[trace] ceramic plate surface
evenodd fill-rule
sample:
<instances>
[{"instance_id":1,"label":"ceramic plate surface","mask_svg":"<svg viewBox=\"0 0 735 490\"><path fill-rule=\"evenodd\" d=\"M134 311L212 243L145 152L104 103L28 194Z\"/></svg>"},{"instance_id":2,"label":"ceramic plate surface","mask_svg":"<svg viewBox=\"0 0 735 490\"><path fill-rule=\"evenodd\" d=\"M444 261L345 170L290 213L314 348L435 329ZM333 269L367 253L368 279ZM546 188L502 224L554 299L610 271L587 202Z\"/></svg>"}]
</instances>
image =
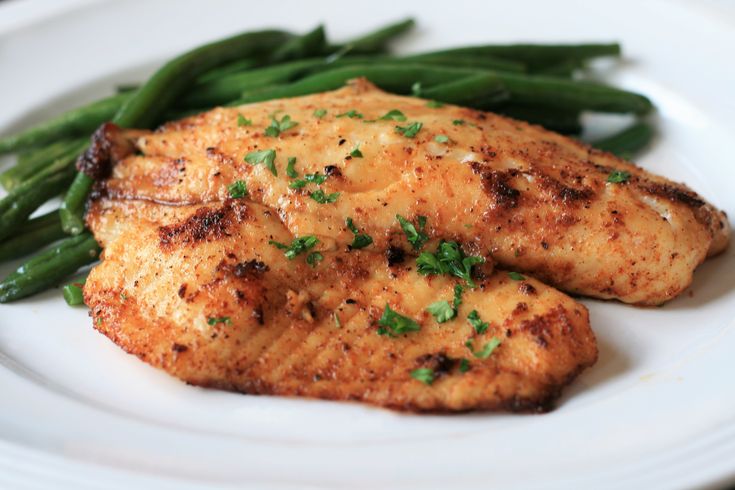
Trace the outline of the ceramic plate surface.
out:
<instances>
[{"instance_id":1,"label":"ceramic plate surface","mask_svg":"<svg viewBox=\"0 0 735 490\"><path fill-rule=\"evenodd\" d=\"M600 346L600 361L568 389L556 410L546 415L481 414L454 416L413 416L352 404L238 395L189 387L126 354L94 330L85 310L66 307L58 289L0 308L0 488L370 488L682 488L730 483L735 472L735 257L733 249L700 267L690 290L662 308L639 308L585 299ZM410 13L419 20L419 29L398 46L408 52L462 44L519 41L622 41L628 61L598 67L608 81L651 95L658 108L659 137L640 162L645 168L681 180L733 215L735 208L735 70L731 55L735 44L735 19L723 9L693 3L621 1L611 2L380 1L181 2L175 1L84 2L51 11L10 4L0 6L0 133L6 133L112 91L117 83L139 81L163 60L199 43L248 29L276 26L304 30L324 20L332 37L341 39ZM13 24L6 16L23 10L23 21Z\"/></svg>"}]
</instances>

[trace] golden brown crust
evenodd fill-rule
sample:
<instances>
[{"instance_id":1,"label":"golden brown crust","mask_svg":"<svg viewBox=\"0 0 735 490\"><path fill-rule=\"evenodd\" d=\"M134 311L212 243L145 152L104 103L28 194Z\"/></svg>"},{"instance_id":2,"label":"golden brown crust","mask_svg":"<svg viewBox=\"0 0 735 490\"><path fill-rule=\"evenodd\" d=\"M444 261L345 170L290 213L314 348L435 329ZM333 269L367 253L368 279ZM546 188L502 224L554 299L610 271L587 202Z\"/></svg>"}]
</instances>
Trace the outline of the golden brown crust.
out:
<instances>
[{"instance_id":1,"label":"golden brown crust","mask_svg":"<svg viewBox=\"0 0 735 490\"><path fill-rule=\"evenodd\" d=\"M729 241L729 225L724 215L687 187L649 173L632 164L536 126L491 114L447 105L439 109L427 107L424 100L385 94L363 81L334 92L212 111L167 125L136 140L141 155L130 156L115 167L113 178L105 182L109 198L132 198L179 205L221 201L227 197L227 185L238 179L247 180L251 199L272 208L294 235L319 234L347 246L353 237L344 226L344 218L350 215L381 249L388 249L401 234L395 216L428 216L428 229L432 237L456 240L488 250L502 266L526 271L569 292L639 304L659 304L676 296L690 284L694 269L708 256L722 251ZM285 171L287 157L296 157L298 172L331 174L321 188L327 193L340 192L338 201L326 207L309 198L311 188L291 190ZM276 138L263 134L273 112L290 115L299 124ZM276 150L276 177L264 165L250 165L242 160L248 152L267 149ZM418 120L424 125L414 138L406 138L394 128ZM630 181L618 184L606 182L613 170L629 171ZM391 109L401 110L408 119L404 122L379 119ZM253 121L252 126L237 126L238 113ZM361 113L362 118L336 117L351 110ZM312 114L317 107L327 109L326 117L317 118ZM351 157L350 152L358 145L363 157ZM449 137L447 144L434 141L437 134Z\"/></svg>"},{"instance_id":2,"label":"golden brown crust","mask_svg":"<svg viewBox=\"0 0 735 490\"><path fill-rule=\"evenodd\" d=\"M192 384L251 393L359 401L401 410L440 412L480 410L548 411L564 386L597 359L597 347L584 306L531 278L517 282L500 270L478 281L478 288L465 290L457 319L439 325L425 309L431 302L451 298L458 280L442 276L423 277L416 273L413 259L389 266L382 250L347 250L325 240L317 246L325 258L316 268L308 267L302 255L291 261L267 241L289 242L292 236L269 210L259 205L233 201L205 206L188 206L160 211L164 206L149 203L101 201L92 206L89 221L105 242L104 261L93 270L85 284L85 300L91 309L95 327L128 352ZM226 216L227 228L201 234L202 239L173 241L161 247L161 230L188 229L195 216ZM378 321L386 304L421 324L421 330L393 338L378 335ZM488 359L475 358L464 342L473 338L473 350L478 351L495 336L503 342ZM474 308L489 325L486 333L476 334L465 318ZM412 369L432 368L437 378L430 387L410 377ZM470 360L471 368L463 374L459 368L461 358Z\"/></svg>"}]
</instances>

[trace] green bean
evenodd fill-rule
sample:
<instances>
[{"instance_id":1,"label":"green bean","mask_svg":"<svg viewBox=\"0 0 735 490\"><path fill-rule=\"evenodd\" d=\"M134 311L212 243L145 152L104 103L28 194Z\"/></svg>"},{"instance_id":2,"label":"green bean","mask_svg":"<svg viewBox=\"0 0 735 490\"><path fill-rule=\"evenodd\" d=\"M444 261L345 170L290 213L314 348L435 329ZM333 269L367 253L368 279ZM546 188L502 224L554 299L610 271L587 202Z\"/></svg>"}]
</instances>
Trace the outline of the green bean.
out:
<instances>
[{"instance_id":1,"label":"green bean","mask_svg":"<svg viewBox=\"0 0 735 490\"><path fill-rule=\"evenodd\" d=\"M334 69L315 74L290 84L251 91L245 91L242 98L228 105L235 105L279 98L299 96L335 89L342 87L348 80L364 76L383 89L396 93L409 94L414 82L420 82L423 86L428 87L438 84L452 81L463 76L476 74L476 72L458 69L440 68L425 65L399 64L386 63L382 64L349 66Z\"/></svg>"},{"instance_id":2,"label":"green bean","mask_svg":"<svg viewBox=\"0 0 735 490\"><path fill-rule=\"evenodd\" d=\"M219 78L197 86L186 96L182 102L181 107L185 109L210 107L228 102L236 98L245 90L250 90L288 82L307 72L309 69L327 65L323 58L311 58L283 63L233 74Z\"/></svg>"},{"instance_id":3,"label":"green bean","mask_svg":"<svg viewBox=\"0 0 735 490\"><path fill-rule=\"evenodd\" d=\"M651 101L642 95L588 82L567 80L550 77L542 77L492 71L437 67L422 65L395 65L377 63L369 66L363 65L340 68L319 73L287 85L243 93L243 97L231 104L247 103L278 98L299 96L339 88L348 80L363 76L367 78L383 89L398 93L408 93L408 88L415 82L420 82L425 87L448 82L474 75L493 74L503 83L510 94L510 100L514 103L527 104L537 104L548 107L554 107L571 111L585 110L603 112L614 112L643 114L649 112L652 107Z\"/></svg>"},{"instance_id":4,"label":"green bean","mask_svg":"<svg viewBox=\"0 0 735 490\"><path fill-rule=\"evenodd\" d=\"M74 235L81 234L85 227L84 212L87 197L94 183L94 179L79 171L74 177L67 191L59 211L62 227L67 234Z\"/></svg>"},{"instance_id":5,"label":"green bean","mask_svg":"<svg viewBox=\"0 0 735 490\"><path fill-rule=\"evenodd\" d=\"M244 58L211 70L200 76L197 80L198 83L206 83L233 74L256 68L263 64L263 60L259 58Z\"/></svg>"},{"instance_id":6,"label":"green bean","mask_svg":"<svg viewBox=\"0 0 735 490\"><path fill-rule=\"evenodd\" d=\"M168 62L161 68L121 107L111 121L122 127L131 127L144 128L151 127L174 103L199 76L214 68L235 60L268 52L291 37L282 31L260 31L246 33L205 45L185 53Z\"/></svg>"},{"instance_id":7,"label":"green bean","mask_svg":"<svg viewBox=\"0 0 735 490\"><path fill-rule=\"evenodd\" d=\"M60 139L90 133L103 122L111 119L122 103L132 98L129 93L123 93L102 99L89 104L66 112L55 118L46 121L14 135L8 136L0 139L0 154L39 146L54 142Z\"/></svg>"},{"instance_id":8,"label":"green bean","mask_svg":"<svg viewBox=\"0 0 735 490\"><path fill-rule=\"evenodd\" d=\"M15 259L29 254L47 245L66 236L61 227L58 211L54 210L42 216L29 220L18 229L16 233L8 239L0 243L0 262Z\"/></svg>"},{"instance_id":9,"label":"green bean","mask_svg":"<svg viewBox=\"0 0 735 490\"><path fill-rule=\"evenodd\" d=\"M69 164L74 158L75 153L71 154L65 158L61 158L35 176L25 181L6 195L0 202L0 240L4 239L14 233L38 207L51 198L63 192L74 177L74 166Z\"/></svg>"},{"instance_id":10,"label":"green bean","mask_svg":"<svg viewBox=\"0 0 735 490\"><path fill-rule=\"evenodd\" d=\"M433 54L457 56L490 56L519 62L524 64L532 70L536 70L568 60L584 61L591 58L605 56L620 56L621 50L619 43L611 43L609 44L525 44L491 45L464 47L437 51Z\"/></svg>"},{"instance_id":11,"label":"green bean","mask_svg":"<svg viewBox=\"0 0 735 490\"><path fill-rule=\"evenodd\" d=\"M399 61L450 67L492 70L522 73L526 71L525 64L503 59L486 56L481 57L477 56L461 56L426 53L423 54L404 56L395 59Z\"/></svg>"},{"instance_id":12,"label":"green bean","mask_svg":"<svg viewBox=\"0 0 735 490\"><path fill-rule=\"evenodd\" d=\"M591 145L599 149L613 153L621 158L628 159L632 158L636 153L648 145L654 135L654 131L652 126L645 122L637 122L627 128L611 136L592 142Z\"/></svg>"},{"instance_id":13,"label":"green bean","mask_svg":"<svg viewBox=\"0 0 735 490\"><path fill-rule=\"evenodd\" d=\"M481 73L431 87L421 92L420 96L424 98L430 99L453 104L474 106L479 105L494 104L500 101L507 100L509 94L503 83L495 74L489 73Z\"/></svg>"},{"instance_id":14,"label":"green bean","mask_svg":"<svg viewBox=\"0 0 735 490\"><path fill-rule=\"evenodd\" d=\"M580 113L577 111L569 111L551 108L516 105L505 105L494 109L496 113L542 126L547 129L564 134L579 134L582 130L582 126L580 120Z\"/></svg>"},{"instance_id":15,"label":"green bean","mask_svg":"<svg viewBox=\"0 0 735 490\"><path fill-rule=\"evenodd\" d=\"M314 29L301 36L294 36L273 52L269 58L269 63L277 63L290 60L307 58L318 55L324 51L326 44L326 38L323 25L319 25Z\"/></svg>"},{"instance_id":16,"label":"green bean","mask_svg":"<svg viewBox=\"0 0 735 490\"><path fill-rule=\"evenodd\" d=\"M535 70L534 74L553 77L571 78L575 72L585 65L582 61L572 59L570 60L564 60L554 64Z\"/></svg>"},{"instance_id":17,"label":"green bean","mask_svg":"<svg viewBox=\"0 0 735 490\"><path fill-rule=\"evenodd\" d=\"M8 276L0 284L0 303L6 303L29 296L53 286L82 267L95 261L99 255L101 249L91 234L85 233L64 240L59 244L45 252L29 260Z\"/></svg>"},{"instance_id":18,"label":"green bean","mask_svg":"<svg viewBox=\"0 0 735 490\"><path fill-rule=\"evenodd\" d=\"M83 291L83 282L79 283L72 283L65 285L62 289L62 293L64 298L66 302L69 306L79 306L84 304Z\"/></svg>"},{"instance_id":19,"label":"green bean","mask_svg":"<svg viewBox=\"0 0 735 490\"><path fill-rule=\"evenodd\" d=\"M385 26L362 36L353 39L343 44L328 47L330 54L343 49L351 54L372 54L382 52L386 49L387 44L395 38L403 34L414 27L415 23L413 19L409 18L404 20Z\"/></svg>"},{"instance_id":20,"label":"green bean","mask_svg":"<svg viewBox=\"0 0 735 490\"><path fill-rule=\"evenodd\" d=\"M246 71L222 77L197 86L184 99L181 105L183 109L209 107L225 103L236 98L244 91L254 91L268 86L290 82L303 76L337 68L358 65L366 65L377 62L384 66L391 65L403 65L407 62L414 63L414 57L388 57L348 56L334 61L329 61L322 58L304 59ZM421 65L475 68L495 68L507 71L523 71L523 65L502 60L497 61L490 59L459 57L452 59L440 56L424 56L420 61Z\"/></svg>"},{"instance_id":21,"label":"green bean","mask_svg":"<svg viewBox=\"0 0 735 490\"><path fill-rule=\"evenodd\" d=\"M112 122L122 127L136 127L143 128L152 126L174 103L199 76L214 68L235 60L259 55L268 52L291 37L282 31L259 31L246 33L208 44L187 52L171 60L161 68L138 90L127 100L114 116ZM72 234L81 233L84 228L83 214L87 196L93 184L93 179L82 173L78 173L67 193L60 209L62 225L66 232Z\"/></svg>"},{"instance_id":22,"label":"green bean","mask_svg":"<svg viewBox=\"0 0 735 490\"><path fill-rule=\"evenodd\" d=\"M60 159L64 159L70 163L75 157L86 145L88 138L75 140L64 140L50 145L42 150L35 152L33 156L0 174L0 182L7 191L11 191L23 182L34 176L47 167L54 164Z\"/></svg>"}]
</instances>

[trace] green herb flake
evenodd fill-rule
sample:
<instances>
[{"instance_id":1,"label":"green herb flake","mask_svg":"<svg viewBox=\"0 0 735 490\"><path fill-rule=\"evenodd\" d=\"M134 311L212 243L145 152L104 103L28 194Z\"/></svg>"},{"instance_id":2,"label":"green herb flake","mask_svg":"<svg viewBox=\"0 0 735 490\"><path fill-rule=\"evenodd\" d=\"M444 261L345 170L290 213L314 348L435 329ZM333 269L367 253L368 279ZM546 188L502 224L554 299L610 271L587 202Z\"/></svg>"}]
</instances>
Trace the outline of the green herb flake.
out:
<instances>
[{"instance_id":1,"label":"green herb flake","mask_svg":"<svg viewBox=\"0 0 735 490\"><path fill-rule=\"evenodd\" d=\"M316 109L313 114L315 117L320 119L326 116L327 112L327 110L322 108L318 109Z\"/></svg>"},{"instance_id":2,"label":"green herb flake","mask_svg":"<svg viewBox=\"0 0 735 490\"><path fill-rule=\"evenodd\" d=\"M336 202L340 194L339 192L332 193L327 195L322 189L318 189L311 192L310 197L315 201L321 204L327 204Z\"/></svg>"},{"instance_id":3,"label":"green herb flake","mask_svg":"<svg viewBox=\"0 0 735 490\"><path fill-rule=\"evenodd\" d=\"M324 257L320 252L312 252L307 256L306 260L307 264L314 268L316 267L319 262L323 261Z\"/></svg>"},{"instance_id":4,"label":"green herb flake","mask_svg":"<svg viewBox=\"0 0 735 490\"><path fill-rule=\"evenodd\" d=\"M392 109L386 113L386 114L379 118L379 120L392 120L400 122L404 122L407 119L403 112L397 109Z\"/></svg>"},{"instance_id":5,"label":"green herb flake","mask_svg":"<svg viewBox=\"0 0 735 490\"><path fill-rule=\"evenodd\" d=\"M526 279L523 275L517 272L508 272L508 276L513 280L518 281L522 281Z\"/></svg>"},{"instance_id":6,"label":"green herb flake","mask_svg":"<svg viewBox=\"0 0 735 490\"><path fill-rule=\"evenodd\" d=\"M318 185L322 184L327 180L327 176L317 173L311 174L306 174L303 179L296 180L290 183L289 186L292 189L300 189L311 183Z\"/></svg>"},{"instance_id":7,"label":"green herb flake","mask_svg":"<svg viewBox=\"0 0 735 490\"><path fill-rule=\"evenodd\" d=\"M355 110L356 109L352 109L348 111L337 115L336 118L346 117L354 119L363 119L364 115L360 113Z\"/></svg>"},{"instance_id":8,"label":"green herb flake","mask_svg":"<svg viewBox=\"0 0 735 490\"><path fill-rule=\"evenodd\" d=\"M483 348L479 351L473 351L473 355L477 358L482 359L487 359L502 342L501 340L494 336L489 342L485 344Z\"/></svg>"},{"instance_id":9,"label":"green herb flake","mask_svg":"<svg viewBox=\"0 0 735 490\"><path fill-rule=\"evenodd\" d=\"M359 233L358 228L354 224L353 219L348 217L346 220L346 224L349 230L353 233L354 237L352 244L350 246L351 249L361 249L366 247L373 243L373 239L368 235L363 233Z\"/></svg>"},{"instance_id":10,"label":"green herb flake","mask_svg":"<svg viewBox=\"0 0 735 490\"><path fill-rule=\"evenodd\" d=\"M454 296L451 306L448 301L444 300L435 302L429 305L426 310L434 316L435 320L439 323L443 323L455 318L458 312L458 309L462 302L461 296L463 292L463 289L461 285L455 285L454 290Z\"/></svg>"},{"instance_id":11,"label":"green herb flake","mask_svg":"<svg viewBox=\"0 0 735 490\"><path fill-rule=\"evenodd\" d=\"M297 160L296 157L288 157L287 164L286 172L287 176L291 178L295 178L298 177L298 173L295 169L295 165Z\"/></svg>"},{"instance_id":12,"label":"green herb flake","mask_svg":"<svg viewBox=\"0 0 735 490\"><path fill-rule=\"evenodd\" d=\"M631 176L630 172L624 171L615 170L610 173L607 179L607 183L613 183L617 184L624 183L628 182Z\"/></svg>"},{"instance_id":13,"label":"green herb flake","mask_svg":"<svg viewBox=\"0 0 735 490\"><path fill-rule=\"evenodd\" d=\"M377 324L381 327L377 332L379 335L383 335L393 337L410 332L420 330L419 324L412 319L402 315L391 309L387 303L383 313Z\"/></svg>"},{"instance_id":14,"label":"green herb flake","mask_svg":"<svg viewBox=\"0 0 735 490\"><path fill-rule=\"evenodd\" d=\"M472 288L477 286L471 278L472 266L486 262L483 257L475 256L465 256L459 246L456 242L441 242L434 254L427 252L422 252L417 259L418 272L424 275L439 275L444 274L456 276L464 280Z\"/></svg>"},{"instance_id":15,"label":"green herb flake","mask_svg":"<svg viewBox=\"0 0 735 490\"><path fill-rule=\"evenodd\" d=\"M411 88L411 92L413 96L420 97L422 93L422 86L421 82L416 82L412 84Z\"/></svg>"},{"instance_id":16,"label":"green herb flake","mask_svg":"<svg viewBox=\"0 0 735 490\"><path fill-rule=\"evenodd\" d=\"M456 119L452 121L452 124L456 126L463 125L467 124L466 123L466 121L462 119Z\"/></svg>"},{"instance_id":17,"label":"green herb flake","mask_svg":"<svg viewBox=\"0 0 735 490\"><path fill-rule=\"evenodd\" d=\"M338 312L334 312L333 315L334 320L335 324L335 327L339 329L340 328L342 327L342 324L338 314L336 313Z\"/></svg>"},{"instance_id":18,"label":"green herb flake","mask_svg":"<svg viewBox=\"0 0 735 490\"><path fill-rule=\"evenodd\" d=\"M230 197L236 199L242 198L247 196L248 192L246 182L242 181L243 180L239 180L234 182L227 187L228 192Z\"/></svg>"},{"instance_id":19,"label":"green herb flake","mask_svg":"<svg viewBox=\"0 0 735 490\"><path fill-rule=\"evenodd\" d=\"M417 222L418 228L413 224L400 215L396 215L396 219L398 220L405 235L406 235L407 239L416 251L420 250L429 238L425 231L425 226L428 219L424 216L417 216Z\"/></svg>"},{"instance_id":20,"label":"green herb flake","mask_svg":"<svg viewBox=\"0 0 735 490\"><path fill-rule=\"evenodd\" d=\"M427 102L426 106L429 108L440 108L444 107L444 103L438 101L432 100L431 100Z\"/></svg>"},{"instance_id":21,"label":"green herb flake","mask_svg":"<svg viewBox=\"0 0 735 490\"><path fill-rule=\"evenodd\" d=\"M425 309L434 316L435 320L439 323L443 323L448 321L454 318L456 314L455 310L450 306L449 302L445 300L443 300L432 303Z\"/></svg>"},{"instance_id":22,"label":"green herb flake","mask_svg":"<svg viewBox=\"0 0 735 490\"><path fill-rule=\"evenodd\" d=\"M419 122L414 122L407 126L396 126L395 129L397 132L408 138L412 138L416 136L423 126L423 123Z\"/></svg>"},{"instance_id":23,"label":"green herb flake","mask_svg":"<svg viewBox=\"0 0 735 490\"><path fill-rule=\"evenodd\" d=\"M289 246L272 240L269 241L269 244L274 246L281 250L285 250L284 254L289 260L293 260L296 256L313 248L319 241L315 236L309 235L295 238Z\"/></svg>"},{"instance_id":24,"label":"green herb flake","mask_svg":"<svg viewBox=\"0 0 735 490\"><path fill-rule=\"evenodd\" d=\"M482 334L488 329L489 323L482 321L477 310L472 310L467 318L469 322L476 332L478 334Z\"/></svg>"},{"instance_id":25,"label":"green herb flake","mask_svg":"<svg viewBox=\"0 0 735 490\"><path fill-rule=\"evenodd\" d=\"M354 149L350 152L350 156L356 158L363 158L363 155L359 148L359 144L354 147Z\"/></svg>"},{"instance_id":26,"label":"green herb flake","mask_svg":"<svg viewBox=\"0 0 735 490\"><path fill-rule=\"evenodd\" d=\"M445 144L449 142L450 140L448 136L444 135L438 135L433 139L438 143Z\"/></svg>"},{"instance_id":27,"label":"green herb flake","mask_svg":"<svg viewBox=\"0 0 735 490\"><path fill-rule=\"evenodd\" d=\"M244 158L245 161L253 165L261 164L266 166L271 172L275 176L277 176L277 170L275 166L276 151L272 149L267 149L269 150L254 151L247 154Z\"/></svg>"},{"instance_id":28,"label":"green herb flake","mask_svg":"<svg viewBox=\"0 0 735 490\"><path fill-rule=\"evenodd\" d=\"M462 358L461 360L460 358L459 368L459 372L461 373L465 373L470 370L470 363L466 358Z\"/></svg>"},{"instance_id":29,"label":"green herb flake","mask_svg":"<svg viewBox=\"0 0 735 490\"><path fill-rule=\"evenodd\" d=\"M455 311L455 313L458 311L459 307L462 303L462 295L464 291L464 288L460 285L455 285L454 290L453 307Z\"/></svg>"},{"instance_id":30,"label":"green herb flake","mask_svg":"<svg viewBox=\"0 0 735 490\"><path fill-rule=\"evenodd\" d=\"M238 128L239 127L248 126L252 125L252 120L245 118L242 114L238 114L237 121Z\"/></svg>"},{"instance_id":31,"label":"green herb flake","mask_svg":"<svg viewBox=\"0 0 735 490\"><path fill-rule=\"evenodd\" d=\"M208 325L213 326L218 324L231 325L231 321L230 317L209 317L207 320Z\"/></svg>"},{"instance_id":32,"label":"green herb flake","mask_svg":"<svg viewBox=\"0 0 735 490\"><path fill-rule=\"evenodd\" d=\"M418 368L410 372L411 377L427 385L431 385L434 381L434 371L429 368Z\"/></svg>"},{"instance_id":33,"label":"green herb flake","mask_svg":"<svg viewBox=\"0 0 735 490\"><path fill-rule=\"evenodd\" d=\"M292 121L290 115L284 115L279 121L274 114L271 118L271 124L266 128L265 133L266 136L277 137L283 132L296 126L299 123Z\"/></svg>"}]
</instances>

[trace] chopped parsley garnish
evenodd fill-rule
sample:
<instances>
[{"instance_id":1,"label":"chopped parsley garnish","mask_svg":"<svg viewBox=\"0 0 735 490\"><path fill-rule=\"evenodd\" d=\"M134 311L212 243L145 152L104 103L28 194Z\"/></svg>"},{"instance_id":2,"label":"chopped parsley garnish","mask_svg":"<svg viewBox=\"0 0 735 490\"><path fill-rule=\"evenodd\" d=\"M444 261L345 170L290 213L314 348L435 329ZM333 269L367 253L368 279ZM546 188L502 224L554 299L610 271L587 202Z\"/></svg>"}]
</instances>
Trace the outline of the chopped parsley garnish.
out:
<instances>
[{"instance_id":1,"label":"chopped parsley garnish","mask_svg":"<svg viewBox=\"0 0 735 490\"><path fill-rule=\"evenodd\" d=\"M348 111L340 114L336 116L338 118L345 117L361 119L365 116L354 109L352 109Z\"/></svg>"},{"instance_id":2,"label":"chopped parsley garnish","mask_svg":"<svg viewBox=\"0 0 735 490\"><path fill-rule=\"evenodd\" d=\"M342 326L342 324L337 312L334 312L333 315L336 329L337 328L341 328Z\"/></svg>"},{"instance_id":3,"label":"chopped parsley garnish","mask_svg":"<svg viewBox=\"0 0 735 490\"><path fill-rule=\"evenodd\" d=\"M467 122L462 119L456 119L452 121L453 126L454 125L465 125L466 123Z\"/></svg>"},{"instance_id":4,"label":"chopped parsley garnish","mask_svg":"<svg viewBox=\"0 0 735 490\"><path fill-rule=\"evenodd\" d=\"M520 281L527 279L523 275L517 272L508 272L508 276L513 280Z\"/></svg>"},{"instance_id":5,"label":"chopped parsley garnish","mask_svg":"<svg viewBox=\"0 0 735 490\"><path fill-rule=\"evenodd\" d=\"M440 108L444 106L444 103L438 101L432 100L431 100L427 102L426 106L430 108Z\"/></svg>"},{"instance_id":6,"label":"chopped parsley garnish","mask_svg":"<svg viewBox=\"0 0 735 490\"><path fill-rule=\"evenodd\" d=\"M501 340L494 336L489 342L485 344L483 348L479 351L474 351L472 339L468 340L465 344L466 347L471 350L473 354L476 358L483 359L487 359L493 352L502 342Z\"/></svg>"},{"instance_id":7,"label":"chopped parsley garnish","mask_svg":"<svg viewBox=\"0 0 735 490\"><path fill-rule=\"evenodd\" d=\"M624 171L615 170L610 173L607 179L607 183L623 183L628 182L631 176L630 172Z\"/></svg>"},{"instance_id":8,"label":"chopped parsley garnish","mask_svg":"<svg viewBox=\"0 0 735 490\"><path fill-rule=\"evenodd\" d=\"M414 82L411 87L411 91L412 95L417 97L421 96L422 90L422 84L419 82Z\"/></svg>"},{"instance_id":9,"label":"chopped parsley garnish","mask_svg":"<svg viewBox=\"0 0 735 490\"><path fill-rule=\"evenodd\" d=\"M386 114L379 118L379 120L392 120L400 122L404 122L407 118L401 111L396 109L392 109L386 113Z\"/></svg>"},{"instance_id":10,"label":"chopped parsley garnish","mask_svg":"<svg viewBox=\"0 0 735 490\"><path fill-rule=\"evenodd\" d=\"M462 286L460 285L455 285L454 290L453 307L455 311L455 314L459 307L462 303L462 295L464 290Z\"/></svg>"},{"instance_id":11,"label":"chopped parsley garnish","mask_svg":"<svg viewBox=\"0 0 735 490\"><path fill-rule=\"evenodd\" d=\"M247 185L244 181L238 180L231 184L227 187L230 197L237 199L242 198L248 195Z\"/></svg>"},{"instance_id":12,"label":"chopped parsley garnish","mask_svg":"<svg viewBox=\"0 0 735 490\"><path fill-rule=\"evenodd\" d=\"M277 176L277 171L275 164L276 152L272 149L267 149L269 150L254 151L247 154L244 158L245 161L253 165L262 164L266 166L271 172L275 176Z\"/></svg>"},{"instance_id":13,"label":"chopped parsley garnish","mask_svg":"<svg viewBox=\"0 0 735 490\"><path fill-rule=\"evenodd\" d=\"M321 119L322 118L327 114L327 110L322 108L318 109L316 109L313 114L316 117Z\"/></svg>"},{"instance_id":14,"label":"chopped parsley garnish","mask_svg":"<svg viewBox=\"0 0 735 490\"><path fill-rule=\"evenodd\" d=\"M407 126L395 126L395 130L403 135L408 138L412 138L416 136L423 126L423 123L419 122L414 122Z\"/></svg>"},{"instance_id":15,"label":"chopped parsley garnish","mask_svg":"<svg viewBox=\"0 0 735 490\"><path fill-rule=\"evenodd\" d=\"M290 260L292 260L298 255L314 247L319 241L315 236L310 235L295 238L289 246L272 240L268 242L279 249L285 251L283 255Z\"/></svg>"},{"instance_id":16,"label":"chopped parsley garnish","mask_svg":"<svg viewBox=\"0 0 735 490\"><path fill-rule=\"evenodd\" d=\"M359 232L352 219L348 217L346 220L346 224L349 230L354 234L354 238L352 243L350 246L351 249L359 249L364 248L368 246L373 243L373 239L369 235Z\"/></svg>"},{"instance_id":17,"label":"chopped parsley garnish","mask_svg":"<svg viewBox=\"0 0 735 490\"><path fill-rule=\"evenodd\" d=\"M383 314L377 323L380 327L377 332L380 335L385 335L391 337L395 337L402 334L414 331L419 331L420 327L417 322L392 310L387 303Z\"/></svg>"},{"instance_id":18,"label":"chopped parsley garnish","mask_svg":"<svg viewBox=\"0 0 735 490\"><path fill-rule=\"evenodd\" d=\"M207 321L208 325L213 326L220 323L227 325L229 325L232 323L230 317L209 317Z\"/></svg>"},{"instance_id":19,"label":"chopped parsley garnish","mask_svg":"<svg viewBox=\"0 0 735 490\"><path fill-rule=\"evenodd\" d=\"M312 252L307 256L306 260L307 264L311 266L312 267L316 267L316 265L324 259L323 255L319 252Z\"/></svg>"},{"instance_id":20,"label":"chopped parsley garnish","mask_svg":"<svg viewBox=\"0 0 735 490\"><path fill-rule=\"evenodd\" d=\"M341 193L338 192L327 194L321 189L318 189L310 193L310 197L317 202L321 204L325 204L337 202L336 201Z\"/></svg>"},{"instance_id":21,"label":"chopped parsley garnish","mask_svg":"<svg viewBox=\"0 0 735 490\"><path fill-rule=\"evenodd\" d=\"M434 302L427 307L427 309L434 317L438 323L443 323L456 317L458 309L462 302L461 296L463 292L463 289L461 285L455 285L454 292L454 298L451 306L447 300Z\"/></svg>"},{"instance_id":22,"label":"chopped parsley garnish","mask_svg":"<svg viewBox=\"0 0 735 490\"><path fill-rule=\"evenodd\" d=\"M439 323L443 323L448 321L454 318L456 314L455 310L450 306L449 302L445 300L443 300L432 303L425 309L434 316L435 320Z\"/></svg>"},{"instance_id":23,"label":"chopped parsley garnish","mask_svg":"<svg viewBox=\"0 0 735 490\"><path fill-rule=\"evenodd\" d=\"M245 118L242 114L238 114L237 121L237 123L238 127L247 126L253 125L252 124L252 120Z\"/></svg>"},{"instance_id":24,"label":"chopped parsley garnish","mask_svg":"<svg viewBox=\"0 0 735 490\"><path fill-rule=\"evenodd\" d=\"M445 135L438 135L433 139L438 143L442 143L442 144L450 142L449 141L449 137Z\"/></svg>"},{"instance_id":25,"label":"chopped parsley garnish","mask_svg":"<svg viewBox=\"0 0 735 490\"><path fill-rule=\"evenodd\" d=\"M289 157L287 163L286 173L290 178L294 178L298 177L298 173L295 169L295 165L297 160L296 157Z\"/></svg>"},{"instance_id":26,"label":"chopped parsley garnish","mask_svg":"<svg viewBox=\"0 0 735 490\"><path fill-rule=\"evenodd\" d=\"M460 358L459 369L460 373L464 373L470 370L470 363L467 359L463 358L461 360Z\"/></svg>"},{"instance_id":27,"label":"chopped parsley garnish","mask_svg":"<svg viewBox=\"0 0 735 490\"><path fill-rule=\"evenodd\" d=\"M289 186L292 189L299 189L304 187L308 184L311 183L319 185L323 183L327 180L327 175L322 175L317 172L313 174L305 174L303 179L296 180L290 183Z\"/></svg>"},{"instance_id":28,"label":"chopped parsley garnish","mask_svg":"<svg viewBox=\"0 0 735 490\"><path fill-rule=\"evenodd\" d=\"M299 123L292 121L290 115L284 115L279 121L274 114L271 118L271 124L267 127L265 131L265 135L273 137L277 137L283 132L296 126Z\"/></svg>"},{"instance_id":29,"label":"chopped parsley garnish","mask_svg":"<svg viewBox=\"0 0 735 490\"><path fill-rule=\"evenodd\" d=\"M427 219L425 216L417 216L417 222L418 228L413 224L400 215L396 215L396 219L398 220L405 235L415 250L419 251L429 239L428 235L424 232Z\"/></svg>"},{"instance_id":30,"label":"chopped parsley garnish","mask_svg":"<svg viewBox=\"0 0 735 490\"><path fill-rule=\"evenodd\" d=\"M354 149L350 152L350 156L352 157L359 158L363 158L363 155L359 148L359 144L354 147Z\"/></svg>"},{"instance_id":31,"label":"chopped parsley garnish","mask_svg":"<svg viewBox=\"0 0 735 490\"><path fill-rule=\"evenodd\" d=\"M427 385L431 385L434 380L434 371L429 368L418 368L410 372L411 377Z\"/></svg>"},{"instance_id":32,"label":"chopped parsley garnish","mask_svg":"<svg viewBox=\"0 0 735 490\"><path fill-rule=\"evenodd\" d=\"M477 334L482 334L488 329L489 323L482 321L479 316L477 310L472 310L467 317L468 321L475 330Z\"/></svg>"},{"instance_id":33,"label":"chopped parsley garnish","mask_svg":"<svg viewBox=\"0 0 735 490\"><path fill-rule=\"evenodd\" d=\"M472 268L474 265L484 263L485 259L479 256L465 256L459 246L456 242L441 242L437 248L436 253L422 252L417 259L418 272L424 275L444 274L453 275L462 279L472 288L477 287L471 277Z\"/></svg>"}]
</instances>

